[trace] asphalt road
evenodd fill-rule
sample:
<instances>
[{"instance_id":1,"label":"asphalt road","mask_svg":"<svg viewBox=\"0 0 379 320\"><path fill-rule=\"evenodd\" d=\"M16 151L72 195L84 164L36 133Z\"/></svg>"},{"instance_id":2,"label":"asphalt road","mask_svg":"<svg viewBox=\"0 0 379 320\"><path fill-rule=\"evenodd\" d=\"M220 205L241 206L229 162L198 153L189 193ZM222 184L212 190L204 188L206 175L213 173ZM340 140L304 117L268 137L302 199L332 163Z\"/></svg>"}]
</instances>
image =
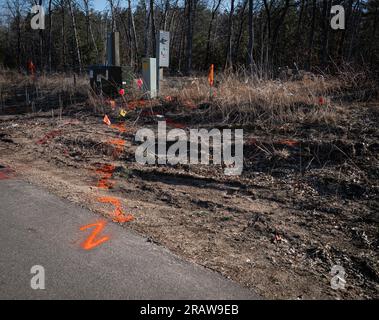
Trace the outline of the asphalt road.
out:
<instances>
[{"instance_id":1,"label":"asphalt road","mask_svg":"<svg viewBox=\"0 0 379 320\"><path fill-rule=\"evenodd\" d=\"M85 250L80 246L92 233L94 229L80 230L82 226L99 221L99 216L25 182L13 178L8 180L3 176L0 183L0 299L258 299L254 293L223 277L216 273L194 264L184 261L160 246L150 243L146 239L112 222L108 222L102 231L96 236L94 241L108 235L108 240L90 250ZM45 290L32 290L31 285L32 274L30 269L35 265L42 265L45 270Z\"/></svg>"}]
</instances>

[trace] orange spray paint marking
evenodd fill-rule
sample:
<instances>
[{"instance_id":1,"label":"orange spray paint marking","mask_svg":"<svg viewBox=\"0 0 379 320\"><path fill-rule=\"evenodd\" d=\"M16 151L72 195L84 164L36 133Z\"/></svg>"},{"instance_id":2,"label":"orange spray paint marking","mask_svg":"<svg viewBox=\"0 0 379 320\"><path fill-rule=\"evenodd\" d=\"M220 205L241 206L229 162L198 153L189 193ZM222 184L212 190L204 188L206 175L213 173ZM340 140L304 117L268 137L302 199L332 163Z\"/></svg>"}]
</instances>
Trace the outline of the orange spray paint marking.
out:
<instances>
[{"instance_id":1,"label":"orange spray paint marking","mask_svg":"<svg viewBox=\"0 0 379 320\"><path fill-rule=\"evenodd\" d=\"M0 180L4 180L13 178L13 171L11 169L7 168L2 168L0 165Z\"/></svg>"},{"instance_id":2,"label":"orange spray paint marking","mask_svg":"<svg viewBox=\"0 0 379 320\"><path fill-rule=\"evenodd\" d=\"M299 143L299 142L295 140L289 139L286 139L278 141L279 144L288 145L286 146L294 147L300 144Z\"/></svg>"},{"instance_id":3,"label":"orange spray paint marking","mask_svg":"<svg viewBox=\"0 0 379 320\"><path fill-rule=\"evenodd\" d=\"M106 224L106 221L98 221L98 222L81 227L80 230L83 231L89 228L91 228L96 227L88 238L81 244L82 248L86 250L90 250L103 243L111 239L107 236L105 236L96 240L95 239L95 238L104 228Z\"/></svg>"},{"instance_id":4,"label":"orange spray paint marking","mask_svg":"<svg viewBox=\"0 0 379 320\"><path fill-rule=\"evenodd\" d=\"M125 124L123 123L119 123L117 124L113 124L112 123L111 128L116 129L121 133L127 132L126 131Z\"/></svg>"},{"instance_id":5,"label":"orange spray paint marking","mask_svg":"<svg viewBox=\"0 0 379 320\"><path fill-rule=\"evenodd\" d=\"M112 176L115 169L115 166L108 164L106 164L101 167L102 168L96 169L96 173L101 175L101 177L98 182L97 185L98 188L109 189L109 188L113 187L114 183L113 181L109 181L109 180Z\"/></svg>"},{"instance_id":6,"label":"orange spray paint marking","mask_svg":"<svg viewBox=\"0 0 379 320\"><path fill-rule=\"evenodd\" d=\"M5 173L1 172L0 173L0 180L1 180L9 179L9 175L8 177Z\"/></svg>"},{"instance_id":7,"label":"orange spray paint marking","mask_svg":"<svg viewBox=\"0 0 379 320\"><path fill-rule=\"evenodd\" d=\"M136 109L137 107L144 106L147 104L147 101L143 100L135 100L137 101L132 101L128 102L128 108L132 110Z\"/></svg>"},{"instance_id":8,"label":"orange spray paint marking","mask_svg":"<svg viewBox=\"0 0 379 320\"><path fill-rule=\"evenodd\" d=\"M111 144L114 145L121 147L124 147L125 145L125 141L121 139L111 139L107 141Z\"/></svg>"},{"instance_id":9,"label":"orange spray paint marking","mask_svg":"<svg viewBox=\"0 0 379 320\"><path fill-rule=\"evenodd\" d=\"M125 141L120 139L110 139L109 141L108 139L108 143L114 146L115 148L114 154L112 154L116 157L118 157L123 150L125 146Z\"/></svg>"},{"instance_id":10,"label":"orange spray paint marking","mask_svg":"<svg viewBox=\"0 0 379 320\"><path fill-rule=\"evenodd\" d=\"M134 218L131 214L125 215L125 214L122 210L121 203L119 199L112 197L100 197L99 196L98 201L104 203L108 203L112 204L115 208L115 209L111 214L113 221L122 223L127 222L134 220Z\"/></svg>"},{"instance_id":11,"label":"orange spray paint marking","mask_svg":"<svg viewBox=\"0 0 379 320\"><path fill-rule=\"evenodd\" d=\"M42 136L44 137L40 139L35 143L39 144L43 144L47 143L49 139L52 139L61 134L63 132L60 130L53 130Z\"/></svg>"},{"instance_id":12,"label":"orange spray paint marking","mask_svg":"<svg viewBox=\"0 0 379 320\"><path fill-rule=\"evenodd\" d=\"M34 76L35 72L36 72L36 68L33 62L31 61L33 60L29 60L27 64L28 70L31 75Z\"/></svg>"},{"instance_id":13,"label":"orange spray paint marking","mask_svg":"<svg viewBox=\"0 0 379 320\"><path fill-rule=\"evenodd\" d=\"M113 187L114 183L115 182L110 181L106 178L101 178L98 182L96 186L97 187L103 189L109 189Z\"/></svg>"},{"instance_id":14,"label":"orange spray paint marking","mask_svg":"<svg viewBox=\"0 0 379 320\"><path fill-rule=\"evenodd\" d=\"M96 169L96 173L106 175L110 174L112 175L115 169L115 166L110 164L105 164L98 169Z\"/></svg>"}]
</instances>

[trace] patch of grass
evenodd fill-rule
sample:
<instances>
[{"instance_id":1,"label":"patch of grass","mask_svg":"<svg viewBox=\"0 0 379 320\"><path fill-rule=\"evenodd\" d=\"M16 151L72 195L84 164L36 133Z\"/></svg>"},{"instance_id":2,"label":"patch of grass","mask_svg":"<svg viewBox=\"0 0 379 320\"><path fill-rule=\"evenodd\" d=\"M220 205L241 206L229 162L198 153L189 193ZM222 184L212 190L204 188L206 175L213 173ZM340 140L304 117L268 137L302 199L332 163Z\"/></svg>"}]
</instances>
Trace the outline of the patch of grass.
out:
<instances>
[{"instance_id":1,"label":"patch of grass","mask_svg":"<svg viewBox=\"0 0 379 320\"><path fill-rule=\"evenodd\" d=\"M245 73L228 73L216 74L216 84L210 97L210 88L206 77L200 77L182 80L186 85L172 86L166 90L165 94L177 98L178 103L184 106L190 104L208 106L201 110L196 110L203 121L217 122L226 125L257 125L261 128L268 129L284 125L299 124L309 124L333 126L343 117L344 109L340 101L346 90L358 89L365 86L372 87L372 82L365 73L358 75L352 71L347 70L333 77L311 75L295 81L281 80L266 80L250 76Z\"/></svg>"}]
</instances>

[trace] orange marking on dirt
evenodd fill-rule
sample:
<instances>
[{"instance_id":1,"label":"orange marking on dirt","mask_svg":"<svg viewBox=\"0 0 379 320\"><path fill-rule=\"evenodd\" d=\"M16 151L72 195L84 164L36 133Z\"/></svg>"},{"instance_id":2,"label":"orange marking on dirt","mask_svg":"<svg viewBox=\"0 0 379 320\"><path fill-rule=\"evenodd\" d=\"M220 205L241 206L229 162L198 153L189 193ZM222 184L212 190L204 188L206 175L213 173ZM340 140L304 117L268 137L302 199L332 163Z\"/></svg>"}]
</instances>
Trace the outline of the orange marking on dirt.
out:
<instances>
[{"instance_id":1,"label":"orange marking on dirt","mask_svg":"<svg viewBox=\"0 0 379 320\"><path fill-rule=\"evenodd\" d=\"M61 134L63 132L60 130L53 130L42 136L44 137L40 139L35 143L39 144L43 144L47 143L49 139L52 139Z\"/></svg>"},{"instance_id":2,"label":"orange marking on dirt","mask_svg":"<svg viewBox=\"0 0 379 320\"><path fill-rule=\"evenodd\" d=\"M98 188L107 189L113 187L114 183L113 181L109 181L109 180L112 176L115 169L115 166L108 164L106 164L101 167L97 169L96 168L96 173L101 175L101 177L98 182L97 185Z\"/></svg>"},{"instance_id":3,"label":"orange marking on dirt","mask_svg":"<svg viewBox=\"0 0 379 320\"><path fill-rule=\"evenodd\" d=\"M133 215L129 214L127 215L123 212L120 200L114 197L104 196L105 197L100 197L99 196L98 201L102 203L108 203L112 204L115 208L113 212L111 214L113 221L122 223L127 222L134 220L134 219Z\"/></svg>"},{"instance_id":4,"label":"orange marking on dirt","mask_svg":"<svg viewBox=\"0 0 379 320\"><path fill-rule=\"evenodd\" d=\"M113 124L112 123L111 128L116 129L121 133L122 133L126 132L125 123L119 123L117 124Z\"/></svg>"},{"instance_id":5,"label":"orange marking on dirt","mask_svg":"<svg viewBox=\"0 0 379 320\"><path fill-rule=\"evenodd\" d=\"M125 141L120 139L111 139L107 141L109 142L108 143L114 146L115 148L113 156L116 157L117 157L121 154L123 150L125 145Z\"/></svg>"},{"instance_id":6,"label":"orange marking on dirt","mask_svg":"<svg viewBox=\"0 0 379 320\"><path fill-rule=\"evenodd\" d=\"M14 176L14 171L12 169L2 166L0 166L0 180L4 180L13 178Z\"/></svg>"},{"instance_id":7,"label":"orange marking on dirt","mask_svg":"<svg viewBox=\"0 0 379 320\"><path fill-rule=\"evenodd\" d=\"M104 228L106 224L106 221L98 221L98 222L91 224L83 226L79 229L82 231L87 230L85 229L96 227L88 238L81 244L82 248L86 250L90 250L103 243L109 240L109 236L105 236L96 240L95 239L95 238Z\"/></svg>"},{"instance_id":8,"label":"orange marking on dirt","mask_svg":"<svg viewBox=\"0 0 379 320\"><path fill-rule=\"evenodd\" d=\"M133 110L137 108L138 107L145 106L147 103L147 101L143 100L134 100L136 101L132 101L128 102L128 109Z\"/></svg>"},{"instance_id":9,"label":"orange marking on dirt","mask_svg":"<svg viewBox=\"0 0 379 320\"><path fill-rule=\"evenodd\" d=\"M114 172L115 168L115 166L110 164L105 164L100 167L101 168L96 169L96 173L103 174L112 174Z\"/></svg>"},{"instance_id":10,"label":"orange marking on dirt","mask_svg":"<svg viewBox=\"0 0 379 320\"><path fill-rule=\"evenodd\" d=\"M109 142L108 143L118 146L123 146L121 147L125 146L125 140L119 139L111 139L107 141Z\"/></svg>"},{"instance_id":11,"label":"orange marking on dirt","mask_svg":"<svg viewBox=\"0 0 379 320\"><path fill-rule=\"evenodd\" d=\"M299 145L299 142L295 140L289 139L284 139L277 142L280 144L286 145L292 147Z\"/></svg>"},{"instance_id":12,"label":"orange marking on dirt","mask_svg":"<svg viewBox=\"0 0 379 320\"><path fill-rule=\"evenodd\" d=\"M0 171L0 180L10 179L10 177L6 174L5 173Z\"/></svg>"},{"instance_id":13,"label":"orange marking on dirt","mask_svg":"<svg viewBox=\"0 0 379 320\"><path fill-rule=\"evenodd\" d=\"M103 189L109 189L113 187L114 186L114 182L109 180L108 178L101 178L98 182L96 186L97 187Z\"/></svg>"}]
</instances>

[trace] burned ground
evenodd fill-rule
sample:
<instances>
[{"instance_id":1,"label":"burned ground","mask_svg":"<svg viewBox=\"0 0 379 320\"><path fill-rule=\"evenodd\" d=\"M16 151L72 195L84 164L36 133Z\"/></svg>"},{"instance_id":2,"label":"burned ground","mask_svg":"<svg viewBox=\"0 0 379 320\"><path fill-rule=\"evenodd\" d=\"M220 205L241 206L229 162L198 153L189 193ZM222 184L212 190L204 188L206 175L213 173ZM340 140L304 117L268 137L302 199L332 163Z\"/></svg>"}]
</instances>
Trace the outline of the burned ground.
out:
<instances>
[{"instance_id":1,"label":"burned ground","mask_svg":"<svg viewBox=\"0 0 379 320\"><path fill-rule=\"evenodd\" d=\"M204 103L170 98L137 104L125 119L119 119L108 106L103 107L110 116L113 126L107 126L102 121L103 113L88 103L78 103L65 107L60 114L44 111L25 114L8 114L0 117L0 163L18 176L114 220L115 202L98 201L100 197L119 201L119 212L134 217L121 224L146 236L148 240L167 247L174 253L219 272L253 289L266 298L304 299L309 298L378 298L379 278L378 251L379 241L378 168L378 102L342 101L330 94L328 103L292 102L275 117L275 109L270 110L272 116L267 116L264 109L255 109L254 116L243 109L231 112L232 106L223 109L217 106L217 100ZM160 115L166 119L169 126L184 128L244 128L244 169L241 176L225 176L221 166L184 165L169 166L159 165L144 166L135 162L134 153L136 145L133 134L141 127L155 128ZM345 267L346 290L333 290L330 285L331 269L335 264Z\"/></svg>"}]
</instances>

